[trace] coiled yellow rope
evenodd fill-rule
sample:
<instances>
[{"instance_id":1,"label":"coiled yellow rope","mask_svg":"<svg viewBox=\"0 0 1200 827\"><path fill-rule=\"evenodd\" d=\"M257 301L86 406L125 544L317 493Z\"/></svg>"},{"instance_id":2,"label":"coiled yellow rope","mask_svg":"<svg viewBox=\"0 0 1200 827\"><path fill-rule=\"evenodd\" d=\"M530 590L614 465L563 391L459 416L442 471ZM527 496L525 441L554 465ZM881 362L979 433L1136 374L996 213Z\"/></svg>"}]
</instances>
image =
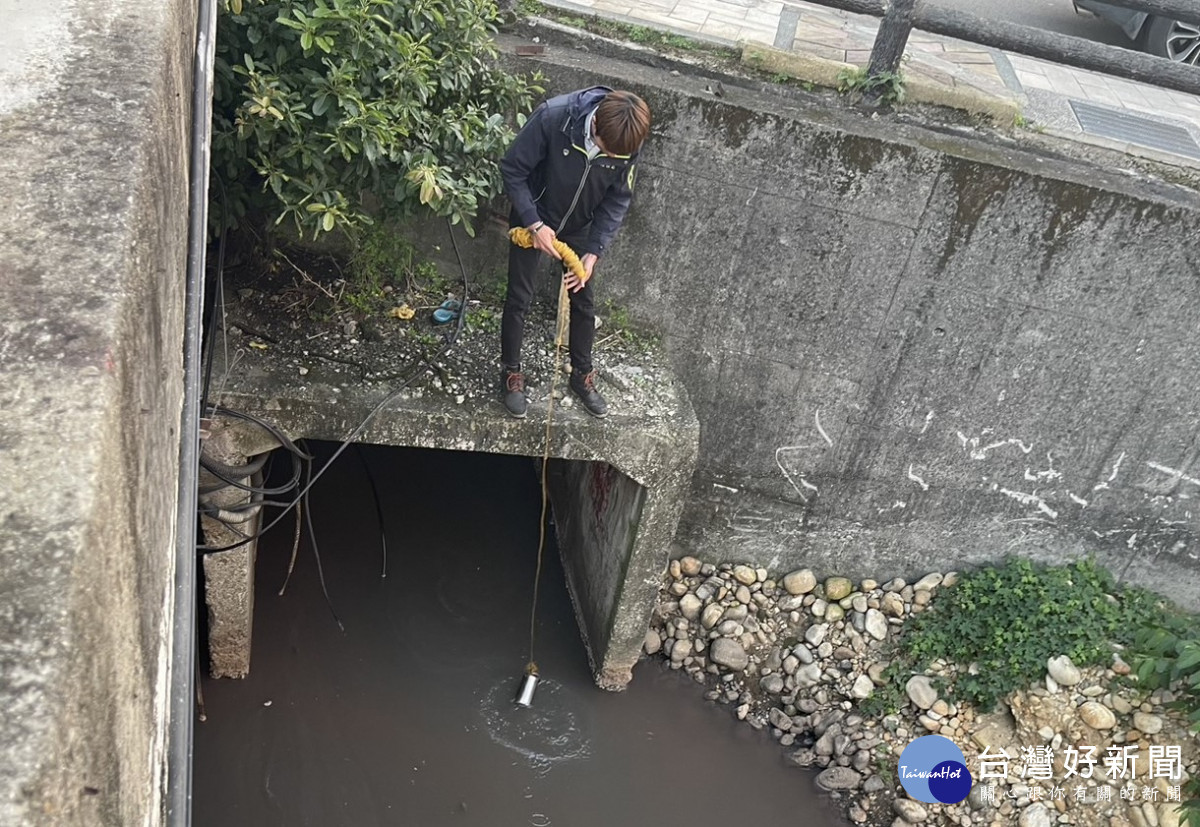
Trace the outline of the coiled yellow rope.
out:
<instances>
[{"instance_id":1,"label":"coiled yellow rope","mask_svg":"<svg viewBox=\"0 0 1200 827\"><path fill-rule=\"evenodd\" d=\"M562 257L564 263L577 277L582 285L588 281L588 275L582 264L579 256L565 243L556 239L553 243L553 247ZM523 248L533 248L533 236L525 227L514 227L509 230L509 237L512 242Z\"/></svg>"}]
</instances>

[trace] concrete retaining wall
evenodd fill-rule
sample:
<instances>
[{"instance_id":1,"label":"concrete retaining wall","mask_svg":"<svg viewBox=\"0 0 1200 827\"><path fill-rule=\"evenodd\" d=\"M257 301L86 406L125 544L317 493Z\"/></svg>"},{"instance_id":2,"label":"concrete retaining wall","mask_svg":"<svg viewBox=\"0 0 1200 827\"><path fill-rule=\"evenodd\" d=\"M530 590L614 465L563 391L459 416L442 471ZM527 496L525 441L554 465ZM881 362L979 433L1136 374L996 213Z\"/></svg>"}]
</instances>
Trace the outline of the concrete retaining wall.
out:
<instances>
[{"instance_id":1,"label":"concrete retaining wall","mask_svg":"<svg viewBox=\"0 0 1200 827\"><path fill-rule=\"evenodd\" d=\"M511 65L549 73L548 94L596 83L634 88L656 113L630 220L599 271L602 295L625 305L635 320L663 331L672 366L687 388L702 425L699 464L679 540L704 559L752 561L776 570L802 564L830 573L887 578L957 567L1014 552L1055 561L1090 553L1117 572L1200 609L1196 532L1200 479L1196 379L1200 372L1200 201L1194 192L1135 175L1120 155L1091 160L1020 147L1020 139L923 128L903 119L874 119L812 98L760 93L729 82L718 99L705 79L551 49L545 58Z\"/></svg>"},{"instance_id":2,"label":"concrete retaining wall","mask_svg":"<svg viewBox=\"0 0 1200 827\"><path fill-rule=\"evenodd\" d=\"M645 625L649 619L646 610L653 607L654 595L638 587L642 580L650 581L657 588L663 555L653 554L646 560L635 559L635 552L654 550L637 548L635 541L646 498L646 489L606 462L571 462L555 460L550 480L555 528L560 548L569 551L561 556L582 632L588 640L588 652L618 653L613 662L635 663L645 636ZM620 607L630 605L642 606L642 612L618 612ZM643 577L628 577L630 571L643 573ZM593 662L593 673L600 673Z\"/></svg>"},{"instance_id":3,"label":"concrete retaining wall","mask_svg":"<svg viewBox=\"0 0 1200 827\"><path fill-rule=\"evenodd\" d=\"M0 36L0 341L0 713L0 822L6 825L155 824L162 820L182 362L182 315L186 252L188 111L195 21L189 2L48 1L8 10Z\"/></svg>"}]
</instances>

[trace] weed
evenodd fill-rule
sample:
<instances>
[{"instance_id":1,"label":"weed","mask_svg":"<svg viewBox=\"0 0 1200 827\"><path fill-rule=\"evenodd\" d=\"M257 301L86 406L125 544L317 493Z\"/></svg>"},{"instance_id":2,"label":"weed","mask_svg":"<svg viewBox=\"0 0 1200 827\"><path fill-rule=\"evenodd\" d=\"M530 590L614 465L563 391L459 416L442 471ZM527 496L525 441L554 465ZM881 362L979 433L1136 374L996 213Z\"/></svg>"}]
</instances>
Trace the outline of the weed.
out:
<instances>
[{"instance_id":1,"label":"weed","mask_svg":"<svg viewBox=\"0 0 1200 827\"><path fill-rule=\"evenodd\" d=\"M467 314L466 325L469 329L491 334L498 333L500 329L501 315L489 307L480 307Z\"/></svg>"},{"instance_id":2,"label":"weed","mask_svg":"<svg viewBox=\"0 0 1200 827\"><path fill-rule=\"evenodd\" d=\"M608 337L618 337L631 345L642 346L654 345L658 340L655 335L639 330L630 317L627 309L615 303L610 299L606 299L604 304L605 310L604 316L609 328Z\"/></svg>"},{"instance_id":3,"label":"weed","mask_svg":"<svg viewBox=\"0 0 1200 827\"><path fill-rule=\"evenodd\" d=\"M350 261L346 286L341 299L362 315L370 315L382 310L384 306L404 301L414 306L441 302L449 285L446 279L432 262L420 260L412 244L390 227L382 224L375 224L357 234L355 249Z\"/></svg>"},{"instance_id":4,"label":"weed","mask_svg":"<svg viewBox=\"0 0 1200 827\"><path fill-rule=\"evenodd\" d=\"M662 31L651 27L592 17L584 18L550 8L543 8L542 14L562 23L616 39L622 39L638 44L660 49L692 52L699 51L724 51L717 47L713 47L683 35Z\"/></svg>"},{"instance_id":5,"label":"weed","mask_svg":"<svg viewBox=\"0 0 1200 827\"><path fill-rule=\"evenodd\" d=\"M877 95L880 102L889 105L897 105L903 102L906 96L903 75L899 72L886 72L871 76L865 67L842 70L838 77L838 91L843 94L857 94L861 96Z\"/></svg>"}]
</instances>

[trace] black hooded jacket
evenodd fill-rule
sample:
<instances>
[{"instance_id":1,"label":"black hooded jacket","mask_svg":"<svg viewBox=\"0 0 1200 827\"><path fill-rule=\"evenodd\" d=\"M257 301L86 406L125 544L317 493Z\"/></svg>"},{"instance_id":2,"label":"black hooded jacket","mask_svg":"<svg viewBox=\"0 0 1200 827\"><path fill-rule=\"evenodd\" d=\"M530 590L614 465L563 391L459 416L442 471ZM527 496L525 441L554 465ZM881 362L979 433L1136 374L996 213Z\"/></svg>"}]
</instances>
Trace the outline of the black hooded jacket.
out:
<instances>
[{"instance_id":1,"label":"black hooded jacket","mask_svg":"<svg viewBox=\"0 0 1200 827\"><path fill-rule=\"evenodd\" d=\"M588 241L578 253L602 255L619 228L631 202L637 156L608 157L604 153L590 160L584 147L584 127L587 116L610 90L606 87L594 87L558 96L543 103L532 113L503 158L500 165L507 194L522 225L528 227L541 220L561 235L575 235L586 228Z\"/></svg>"}]
</instances>

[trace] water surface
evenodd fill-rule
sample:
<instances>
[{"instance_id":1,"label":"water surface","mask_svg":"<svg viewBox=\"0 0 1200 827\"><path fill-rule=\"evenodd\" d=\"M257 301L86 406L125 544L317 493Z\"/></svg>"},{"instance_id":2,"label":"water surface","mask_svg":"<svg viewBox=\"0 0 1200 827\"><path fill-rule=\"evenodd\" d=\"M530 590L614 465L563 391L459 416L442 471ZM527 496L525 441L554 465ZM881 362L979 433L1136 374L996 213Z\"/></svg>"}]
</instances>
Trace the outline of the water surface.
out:
<instances>
[{"instance_id":1,"label":"water surface","mask_svg":"<svg viewBox=\"0 0 1200 827\"><path fill-rule=\"evenodd\" d=\"M195 726L194 825L242 825L487 825L596 827L618 825L844 824L814 789L811 774L784 765L784 752L765 734L736 721L729 709L703 701L703 687L649 659L640 664L626 693L607 693L594 687L554 546L547 547L540 592L535 655L543 679L530 710L512 704L529 650L529 614L536 559L540 496L534 460L491 455L368 447L345 453L312 491L313 518L329 597L346 631L341 631L325 604L311 547L305 539L285 595L277 595L287 571L294 531L288 518L259 546L252 672L246 680L203 680L206 721ZM387 577L383 579L379 523L364 460L379 486L388 548Z\"/></svg>"}]
</instances>

